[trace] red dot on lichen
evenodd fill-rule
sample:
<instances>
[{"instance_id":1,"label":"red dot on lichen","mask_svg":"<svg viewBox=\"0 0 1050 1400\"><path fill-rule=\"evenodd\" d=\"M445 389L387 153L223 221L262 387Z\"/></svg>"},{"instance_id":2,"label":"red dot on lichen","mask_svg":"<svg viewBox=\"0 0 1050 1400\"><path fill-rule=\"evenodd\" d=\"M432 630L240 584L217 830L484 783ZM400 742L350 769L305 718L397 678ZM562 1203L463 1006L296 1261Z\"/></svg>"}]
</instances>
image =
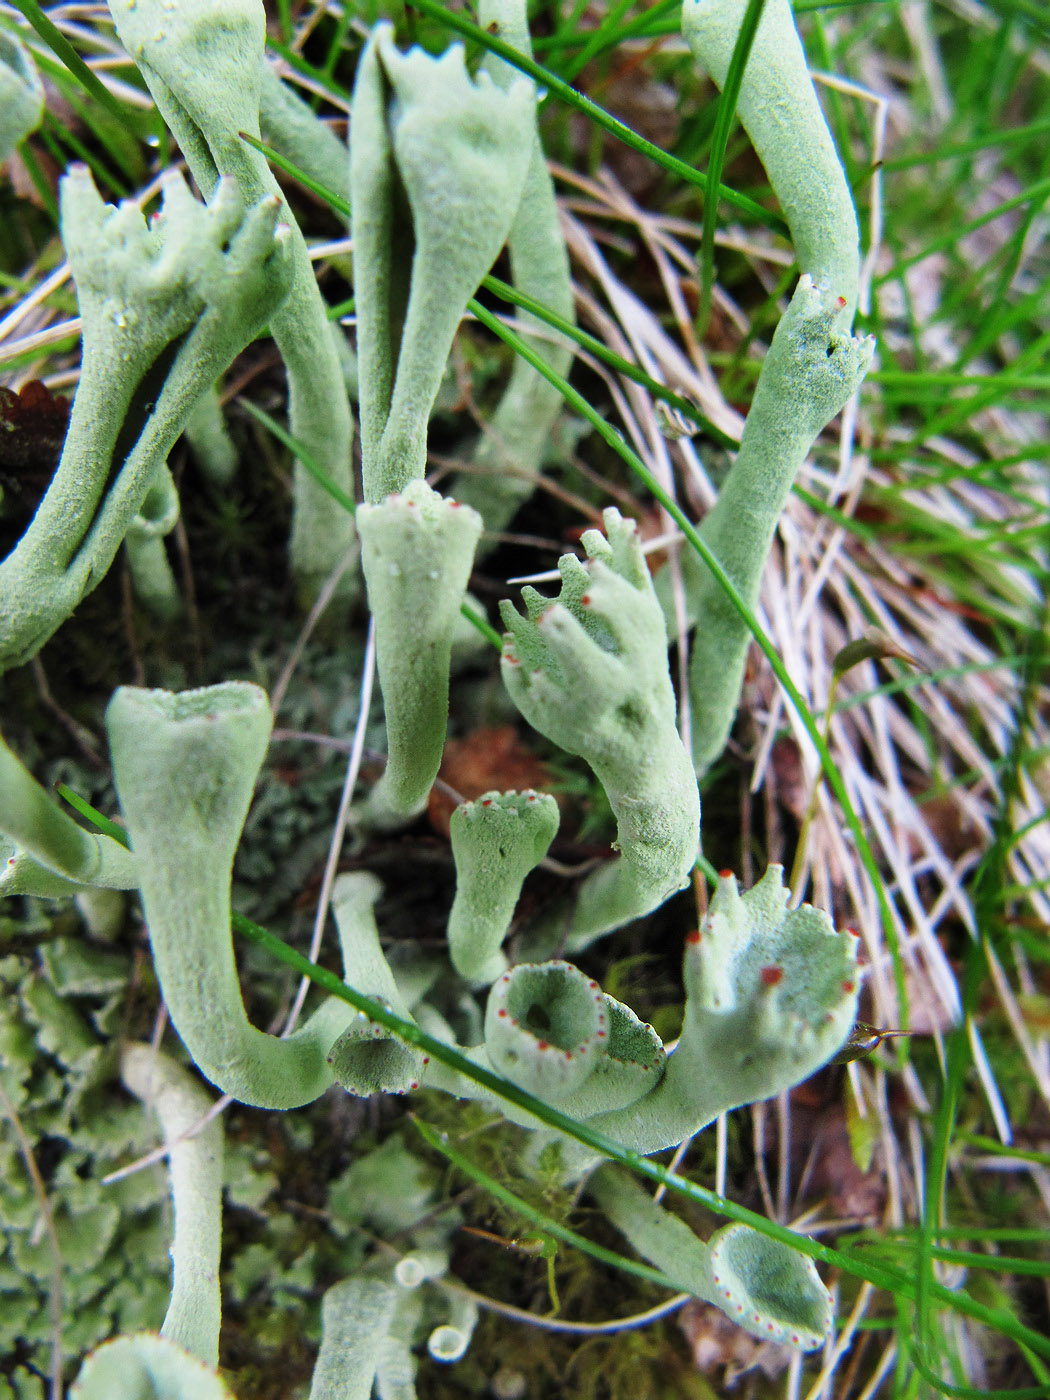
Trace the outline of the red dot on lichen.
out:
<instances>
[{"instance_id":1,"label":"red dot on lichen","mask_svg":"<svg viewBox=\"0 0 1050 1400\"><path fill-rule=\"evenodd\" d=\"M430 1056L424 1056L422 1062L424 1066L430 1063Z\"/></svg>"},{"instance_id":2,"label":"red dot on lichen","mask_svg":"<svg viewBox=\"0 0 1050 1400\"><path fill-rule=\"evenodd\" d=\"M733 877L733 871L729 869L724 869L718 872L720 879L729 879Z\"/></svg>"},{"instance_id":3,"label":"red dot on lichen","mask_svg":"<svg viewBox=\"0 0 1050 1400\"><path fill-rule=\"evenodd\" d=\"M415 1090L419 1088L418 1081L412 1081L409 1086L410 1090Z\"/></svg>"},{"instance_id":4,"label":"red dot on lichen","mask_svg":"<svg viewBox=\"0 0 1050 1400\"><path fill-rule=\"evenodd\" d=\"M842 983L842 990L848 994L851 994L855 989L855 983L851 980L847 980Z\"/></svg>"},{"instance_id":5,"label":"red dot on lichen","mask_svg":"<svg viewBox=\"0 0 1050 1400\"><path fill-rule=\"evenodd\" d=\"M858 930L852 927L848 927L846 931L848 935L856 939L860 939L861 936Z\"/></svg>"},{"instance_id":6,"label":"red dot on lichen","mask_svg":"<svg viewBox=\"0 0 1050 1400\"><path fill-rule=\"evenodd\" d=\"M764 986L771 987L775 986L780 983L784 976L784 972L783 968L777 965L768 965L761 968L760 973L761 980Z\"/></svg>"},{"instance_id":7,"label":"red dot on lichen","mask_svg":"<svg viewBox=\"0 0 1050 1400\"><path fill-rule=\"evenodd\" d=\"M507 1017L508 1013L505 1008L500 1008L498 1011L498 1017L503 1018Z\"/></svg>"},{"instance_id":8,"label":"red dot on lichen","mask_svg":"<svg viewBox=\"0 0 1050 1400\"><path fill-rule=\"evenodd\" d=\"M839 296L837 299L840 309L845 307L847 304L847 299L843 296Z\"/></svg>"},{"instance_id":9,"label":"red dot on lichen","mask_svg":"<svg viewBox=\"0 0 1050 1400\"><path fill-rule=\"evenodd\" d=\"M590 595L585 594L580 597L580 604L585 607L590 605L591 601Z\"/></svg>"},{"instance_id":10,"label":"red dot on lichen","mask_svg":"<svg viewBox=\"0 0 1050 1400\"><path fill-rule=\"evenodd\" d=\"M547 1050L550 1048L549 1043L543 1040L537 1041L537 1049L542 1052Z\"/></svg>"},{"instance_id":11,"label":"red dot on lichen","mask_svg":"<svg viewBox=\"0 0 1050 1400\"><path fill-rule=\"evenodd\" d=\"M482 807L489 807L493 805L493 799L483 799L481 803Z\"/></svg>"},{"instance_id":12,"label":"red dot on lichen","mask_svg":"<svg viewBox=\"0 0 1050 1400\"><path fill-rule=\"evenodd\" d=\"M686 944L699 944L702 936L700 930L694 930L687 934L685 940Z\"/></svg>"}]
</instances>

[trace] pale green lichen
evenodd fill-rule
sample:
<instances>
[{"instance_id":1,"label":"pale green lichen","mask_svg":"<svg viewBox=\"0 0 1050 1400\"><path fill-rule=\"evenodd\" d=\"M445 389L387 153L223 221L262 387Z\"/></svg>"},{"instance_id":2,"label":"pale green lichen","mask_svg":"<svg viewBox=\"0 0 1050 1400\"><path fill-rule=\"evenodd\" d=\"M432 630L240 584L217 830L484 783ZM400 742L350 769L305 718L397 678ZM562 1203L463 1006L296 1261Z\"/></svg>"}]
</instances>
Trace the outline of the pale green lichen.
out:
<instances>
[{"instance_id":1,"label":"pale green lichen","mask_svg":"<svg viewBox=\"0 0 1050 1400\"><path fill-rule=\"evenodd\" d=\"M753 610L775 530L798 472L821 432L858 389L872 358L875 342L848 336L859 294L858 222L847 180L814 91L788 0L768 0L764 7L739 90L737 109L786 215L802 276L764 361L737 458L700 533L749 609ZM724 750L736 711L752 631L706 567L690 589L688 612L699 622L690 668L693 760L702 775ZM720 86L724 83L746 8L742 0L685 0L682 30L695 56Z\"/></svg>"},{"instance_id":2,"label":"pale green lichen","mask_svg":"<svg viewBox=\"0 0 1050 1400\"><path fill-rule=\"evenodd\" d=\"M179 498L169 470L165 464L147 492L141 507L132 521L125 539L125 547L134 590L139 601L161 621L171 622L182 612L182 603L163 541L178 523L180 508Z\"/></svg>"},{"instance_id":3,"label":"pale green lichen","mask_svg":"<svg viewBox=\"0 0 1050 1400\"><path fill-rule=\"evenodd\" d=\"M507 628L501 669L509 694L531 725L568 752L582 756L602 783L617 821L618 857L583 880L567 928L566 949L581 949L599 935L652 911L686 884L698 850L700 807L694 771L677 731L675 699L668 670L666 630L633 524L612 508L604 513L606 535L591 529L582 538L588 559L565 554L559 562L563 585L558 600L547 599L530 587L522 591L528 617L522 617L508 601L500 605ZM562 929L540 931L528 950L550 951Z\"/></svg>"},{"instance_id":4,"label":"pale green lichen","mask_svg":"<svg viewBox=\"0 0 1050 1400\"><path fill-rule=\"evenodd\" d=\"M223 1090L246 1103L273 1108L293 1108L317 1098L334 1081L326 1056L354 1013L345 1003L329 998L294 1035L280 1038L258 1030L248 1022L241 997L231 939L230 883L233 860L273 723L265 693L251 684L232 682L182 694L121 687L106 712L116 786L140 873L139 881L155 964L172 1022L202 1072Z\"/></svg>"},{"instance_id":5,"label":"pale green lichen","mask_svg":"<svg viewBox=\"0 0 1050 1400\"><path fill-rule=\"evenodd\" d=\"M821 1346L830 1329L833 1308L831 1296L821 1281L811 1260L785 1245L743 1225L731 1225L715 1233L707 1243L701 1242L684 1221L656 1203L633 1177L614 1166L604 1166L588 1181L588 1189L610 1221L625 1234L636 1250L665 1273L678 1288L720 1308L733 1321L759 1339L809 1350Z\"/></svg>"},{"instance_id":6,"label":"pale green lichen","mask_svg":"<svg viewBox=\"0 0 1050 1400\"><path fill-rule=\"evenodd\" d=\"M559 814L555 798L528 790L524 792L487 792L474 801L459 804L450 818L450 836L456 868L456 892L448 923L449 954L456 971L470 982L483 985L493 982L508 965L500 948L509 929L524 879L544 858L558 828Z\"/></svg>"},{"instance_id":7,"label":"pale green lichen","mask_svg":"<svg viewBox=\"0 0 1050 1400\"><path fill-rule=\"evenodd\" d=\"M199 188L210 203L221 176L233 176L246 205L267 197L282 199L280 188L261 153L240 138L241 131L258 139L266 16L259 0L178 0L111 0L110 7L119 37L138 66L163 117L180 145ZM289 285L287 298L270 319L272 333L288 370L290 432L345 494L351 491L350 465L353 425L339 357L303 235L288 214ZM303 596L311 601L354 543L353 520L304 469L297 463L291 549L292 566Z\"/></svg>"},{"instance_id":8,"label":"pale green lichen","mask_svg":"<svg viewBox=\"0 0 1050 1400\"><path fill-rule=\"evenodd\" d=\"M0 566L0 670L28 662L104 576L183 429L196 400L263 326L287 293L287 233L278 222L279 201L268 198L246 210L231 180L221 182L207 208L193 199L181 176L173 172L162 180L163 207L148 227L138 207L130 200L115 209L102 203L86 167L73 167L61 185L62 234L76 285L83 327L81 373L60 463L44 498L23 538Z\"/></svg>"},{"instance_id":9,"label":"pale green lichen","mask_svg":"<svg viewBox=\"0 0 1050 1400\"><path fill-rule=\"evenodd\" d=\"M116 1339L99 1348L88 1357L70 1393L70 1400L144 1400L235 1400L230 1391L215 1371L170 1339L147 1333L141 1333Z\"/></svg>"},{"instance_id":10,"label":"pale green lichen","mask_svg":"<svg viewBox=\"0 0 1050 1400\"><path fill-rule=\"evenodd\" d=\"M361 505L357 516L369 605L374 619L377 667L384 700L388 747L387 767L358 817L362 824L382 828L406 824L423 809L440 764L447 723L451 648L481 526L477 513L439 495L420 479L376 505Z\"/></svg>"},{"instance_id":11,"label":"pale green lichen","mask_svg":"<svg viewBox=\"0 0 1050 1400\"><path fill-rule=\"evenodd\" d=\"M562 406L561 392L521 357L515 356L507 385L473 452L473 471L457 476L452 493L479 511L491 536L505 528L517 510L535 489L538 470L549 449L551 429ZM568 256L561 230L554 188L540 140L536 129L522 197L507 239L513 286L567 322L574 323L575 311ZM476 22L529 58L532 54L524 0L480 0ZM566 376L572 361L572 347L561 338L554 338L540 318L521 312L523 323L541 333L530 341L557 375ZM519 79L518 69L487 52L481 66L501 89L508 90Z\"/></svg>"},{"instance_id":12,"label":"pale green lichen","mask_svg":"<svg viewBox=\"0 0 1050 1400\"><path fill-rule=\"evenodd\" d=\"M21 142L39 126L44 112L44 90L35 65L27 48L16 35L3 29L0 33L0 163L6 161Z\"/></svg>"},{"instance_id":13,"label":"pale green lichen","mask_svg":"<svg viewBox=\"0 0 1050 1400\"><path fill-rule=\"evenodd\" d=\"M814 91L789 0L766 0L737 98L736 112L764 166L788 222L800 270L844 302L837 310L836 329L847 331L856 308L859 276L859 237L853 200L841 162ZM746 7L745 0L684 0L681 27L693 54L720 87L724 84Z\"/></svg>"},{"instance_id":14,"label":"pale green lichen","mask_svg":"<svg viewBox=\"0 0 1050 1400\"><path fill-rule=\"evenodd\" d=\"M379 880L365 871L340 875L333 888L332 905L338 928L348 984L404 1019L411 1017L381 948L373 910L382 888ZM354 1015L332 1046L327 1057L335 1078L349 1092L363 1097L382 1092L404 1092L418 1087L424 1056L360 1012Z\"/></svg>"},{"instance_id":15,"label":"pale green lichen","mask_svg":"<svg viewBox=\"0 0 1050 1400\"><path fill-rule=\"evenodd\" d=\"M351 119L351 193L360 374L362 465L365 500L375 503L425 474L427 425L462 311L504 244L521 199L534 142L532 85L522 78L503 91L484 73L471 80L459 45L436 59L417 48L403 55L394 46L389 25L378 25L359 62Z\"/></svg>"},{"instance_id":16,"label":"pale green lichen","mask_svg":"<svg viewBox=\"0 0 1050 1400\"><path fill-rule=\"evenodd\" d=\"M168 1167L173 1208L172 1281L171 1297L161 1332L210 1368L218 1365L221 1310L219 1279L223 1170L223 1133L221 1119L215 1117L200 1128L214 1105L193 1074L150 1046L130 1042L121 1052L121 1076L126 1087L158 1116L169 1148Z\"/></svg>"},{"instance_id":17,"label":"pale green lichen","mask_svg":"<svg viewBox=\"0 0 1050 1400\"><path fill-rule=\"evenodd\" d=\"M68 453L101 455L74 495L45 498L46 548L31 560L3 655L23 660L55 629L130 529L157 538L175 508L162 465L171 434L208 395L246 333L272 320L290 367L294 427L341 484L349 482L349 421L342 384L333 392L334 347L300 240L274 235L275 203L240 206L273 187L261 159L237 135L258 130L260 102L306 162L315 123L260 65L264 15L258 2L113 0L120 30L211 204L201 211L180 183L168 181L162 218L149 230L130 206L107 213L84 175L66 182L63 214L84 311L85 361ZM358 516L388 729L388 768L360 814L365 825L397 827L421 811L438 768L446 728L450 650L482 522L424 484L428 422L464 305L507 240L516 281L568 319L572 307L552 192L536 134L533 87L496 59L472 80L460 52L400 54L381 25L363 53L355 91L351 169L366 501ZM377 879L360 871L336 881L333 903L348 984L445 1039L478 1033L469 1056L591 1126L646 1154L681 1142L725 1110L771 1096L802 1080L840 1047L856 1015L856 947L812 908L791 909L775 866L750 892L723 875L702 929L687 942L683 1032L670 1057L653 1029L564 960L506 966L502 949L524 876L544 855L556 828L556 804L536 794L490 794L452 817L458 892L448 928L453 967L470 982L494 981L480 1032L477 1004L459 981L452 993L423 958L387 962L374 918ZM62 893L104 884L106 859L139 882L160 985L174 1025L203 1074L244 1103L283 1109L311 1101L337 1080L357 1096L427 1085L503 1107L509 1120L537 1128L536 1118L438 1064L333 997L291 1036L264 1035L245 1016L230 935L231 867L270 734L270 705L258 687L232 683L194 692L118 690L107 714L118 790L135 856L122 858L63 817L6 750L0 750L0 783L11 793L9 890ZM525 717L553 742L590 763L617 819L619 856L582 882L571 916L534 932L537 947L567 931L569 949L654 909L686 883L698 849L699 803L693 766L677 733L663 622L632 523L607 510L605 531L584 534L585 561L566 554L558 600L525 590L526 617L505 604L504 681ZM855 300L856 224L830 139L805 150L815 104L784 4L775 3L761 28L740 108L791 222L804 275L765 361L739 456L703 534L750 605L792 479L816 437L861 381L871 347L844 334ZM325 1294L323 1340L311 1400L414 1395L414 1348L428 1331L431 1356L451 1362L468 1346L477 1308L443 1286L455 1216L432 1219L430 1194L414 1164L383 1148L330 1191L331 1227L355 1273ZM735 1225L703 1244L622 1175L604 1168L591 1181L592 1194L638 1249L689 1291L718 1303L759 1337L816 1347L830 1326L829 1299L808 1259ZM210 1363L217 1357L218 1172L215 1138L173 1143L208 1100L162 1060L157 1107L172 1147L175 1290L165 1329ZM693 680L697 760L702 768L726 738L748 634L715 587L701 584ZM98 1039L45 979L20 989L26 1026L4 1027L3 1061L19 1064L11 1101L25 1105L36 1047L77 1067L82 1096L103 1072ZM90 1359L74 1393L88 1400L112 1386L173 1399L224 1393L214 1373L156 1339L135 1337ZM532 371L517 366L479 459L534 468L557 403ZM68 572L56 502L72 510L74 548L119 497L119 511L87 571L44 618L23 605L36 587ZM114 1241L119 1214L103 1198L57 1211L65 1259L90 1271ZM313 584L350 535L301 494L292 548L302 580ZM717 78L737 32L726 0L689 1L685 24ZM46 1255L27 1234L34 1201L20 1194L8 1253L17 1267L44 1278ZM522 53L529 50L521 0L484 0L484 11ZM238 1259L233 1289L242 1302L271 1263L265 1249ZM782 130L762 104L793 86L808 93ZM558 1138L563 1180L582 1178L595 1157ZM124 1077L144 1097L151 1051L129 1047ZM313 1246L296 1252L284 1278L306 1286L316 1273ZM234 1184L234 1200L260 1205L276 1176ZM397 1261L364 1243L370 1230L397 1235ZM91 439L83 419L105 383L110 393ZM140 438L119 466L127 415ZM336 150L325 141L331 184L341 189ZM83 975L68 957L48 955L73 981ZM170 609L175 591L161 578L155 596ZM239 268L244 278L232 296L220 280ZM533 1158L553 1135L533 1134ZM218 177L233 171L241 197Z\"/></svg>"},{"instance_id":18,"label":"pale green lichen","mask_svg":"<svg viewBox=\"0 0 1050 1400\"><path fill-rule=\"evenodd\" d=\"M681 1036L662 1079L651 1093L625 1110L596 1116L592 1125L645 1154L676 1145L733 1107L766 1099L808 1078L838 1050L855 1022L858 990L856 937L836 932L827 915L806 905L790 910L780 867L772 865L757 885L741 894L731 873L722 874L701 929L687 941L683 973L687 999Z\"/></svg>"},{"instance_id":19,"label":"pale green lichen","mask_svg":"<svg viewBox=\"0 0 1050 1400\"><path fill-rule=\"evenodd\" d=\"M715 505L698 527L701 538L719 560L744 603L754 609L773 537L797 474L820 432L858 390L872 359L875 344L871 338L855 338L838 330L845 298L803 275L766 355L737 456ZM691 590L689 610L699 620L690 663L692 758L701 775L723 752L737 707L752 631L712 574L704 567Z\"/></svg>"},{"instance_id":20,"label":"pale green lichen","mask_svg":"<svg viewBox=\"0 0 1050 1400\"><path fill-rule=\"evenodd\" d=\"M0 895L28 894L54 898L76 893L78 889L95 886L123 889L136 888L138 880L135 860L127 850L112 838L80 827L45 791L0 738L0 862Z\"/></svg>"}]
</instances>

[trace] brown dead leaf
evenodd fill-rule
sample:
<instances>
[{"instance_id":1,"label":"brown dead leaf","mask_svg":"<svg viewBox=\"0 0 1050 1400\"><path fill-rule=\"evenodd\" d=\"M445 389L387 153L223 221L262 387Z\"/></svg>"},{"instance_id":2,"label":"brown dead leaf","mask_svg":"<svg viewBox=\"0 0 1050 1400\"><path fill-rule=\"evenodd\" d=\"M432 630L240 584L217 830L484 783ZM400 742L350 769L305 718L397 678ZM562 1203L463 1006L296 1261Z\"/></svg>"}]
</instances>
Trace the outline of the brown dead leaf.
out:
<instances>
[{"instance_id":1,"label":"brown dead leaf","mask_svg":"<svg viewBox=\"0 0 1050 1400\"><path fill-rule=\"evenodd\" d=\"M803 768L799 746L793 738L783 737L775 740L771 754L772 776L775 783L776 798L801 825L811 798L811 787Z\"/></svg>"},{"instance_id":2,"label":"brown dead leaf","mask_svg":"<svg viewBox=\"0 0 1050 1400\"><path fill-rule=\"evenodd\" d=\"M0 385L0 481L6 489L30 499L34 509L46 489L60 457L68 426L70 403L66 397L54 394L40 380L31 380L18 393Z\"/></svg>"},{"instance_id":3,"label":"brown dead leaf","mask_svg":"<svg viewBox=\"0 0 1050 1400\"><path fill-rule=\"evenodd\" d=\"M551 779L543 763L523 745L514 726L505 725L476 730L462 739L449 741L446 745L439 776L466 799L472 799L492 790L517 790L546 787ZM428 804L428 817L434 830L445 837L449 835L449 821L456 804L446 792L436 786L432 790Z\"/></svg>"},{"instance_id":4,"label":"brown dead leaf","mask_svg":"<svg viewBox=\"0 0 1050 1400\"><path fill-rule=\"evenodd\" d=\"M679 1315L679 1325L690 1347L696 1369L705 1375L711 1375L719 1369L723 1371L722 1386L728 1390L748 1371L758 1369L771 1381L786 1371L792 1355L792 1349L786 1346L753 1338L714 1306L698 1300L685 1305Z\"/></svg>"},{"instance_id":5,"label":"brown dead leaf","mask_svg":"<svg viewBox=\"0 0 1050 1400\"><path fill-rule=\"evenodd\" d=\"M856 1162L845 1113L840 1106L834 1106L824 1115L819 1130L818 1155L808 1189L814 1195L827 1195L828 1211L834 1218L869 1225L876 1225L882 1217L887 1193L887 1185L879 1148L875 1147L871 1155L872 1165L865 1171Z\"/></svg>"},{"instance_id":6,"label":"brown dead leaf","mask_svg":"<svg viewBox=\"0 0 1050 1400\"><path fill-rule=\"evenodd\" d=\"M946 856L953 861L972 850L982 842L980 834L955 794L946 793L921 802L920 811L928 827ZM915 854L922 853L918 841L913 838L911 844Z\"/></svg>"}]
</instances>

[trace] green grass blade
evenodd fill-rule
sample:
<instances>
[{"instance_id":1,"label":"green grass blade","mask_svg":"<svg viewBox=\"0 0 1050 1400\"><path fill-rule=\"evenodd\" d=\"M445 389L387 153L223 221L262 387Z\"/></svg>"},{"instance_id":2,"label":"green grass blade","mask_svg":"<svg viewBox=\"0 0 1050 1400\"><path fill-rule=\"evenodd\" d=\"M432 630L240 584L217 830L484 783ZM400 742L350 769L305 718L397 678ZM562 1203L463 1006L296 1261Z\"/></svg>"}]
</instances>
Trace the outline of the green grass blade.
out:
<instances>
[{"instance_id":1,"label":"green grass blade","mask_svg":"<svg viewBox=\"0 0 1050 1400\"><path fill-rule=\"evenodd\" d=\"M594 1243L572 1230L556 1222L485 1172L451 1145L446 1134L438 1132L415 1115L410 1115L414 1126L429 1146L442 1155L454 1166L507 1208L514 1211L536 1228L608 1265L675 1292L679 1291L671 1280L660 1271Z\"/></svg>"}]
</instances>

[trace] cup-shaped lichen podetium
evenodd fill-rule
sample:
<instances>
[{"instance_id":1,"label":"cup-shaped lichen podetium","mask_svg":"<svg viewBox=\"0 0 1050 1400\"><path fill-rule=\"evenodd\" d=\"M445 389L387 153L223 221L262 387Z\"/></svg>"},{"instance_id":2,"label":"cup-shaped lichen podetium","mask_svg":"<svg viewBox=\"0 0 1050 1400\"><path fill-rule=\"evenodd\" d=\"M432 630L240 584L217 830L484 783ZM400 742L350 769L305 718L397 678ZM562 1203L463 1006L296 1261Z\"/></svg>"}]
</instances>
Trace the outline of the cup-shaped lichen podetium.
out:
<instances>
[{"instance_id":1,"label":"cup-shaped lichen podetium","mask_svg":"<svg viewBox=\"0 0 1050 1400\"><path fill-rule=\"evenodd\" d=\"M829 1059L845 1040L855 1021L858 990L856 937L836 931L827 915L807 904L789 910L790 891L782 885L782 868L772 865L757 885L741 894L732 873L721 874L702 929L687 944L684 973L687 991L686 1019L677 1053L685 1050L677 1072L669 1067L679 1081L688 1076L690 1061L695 1070L717 1066L716 1083L721 1109L771 1096L807 1077Z\"/></svg>"},{"instance_id":2,"label":"cup-shaped lichen podetium","mask_svg":"<svg viewBox=\"0 0 1050 1400\"><path fill-rule=\"evenodd\" d=\"M808 1350L821 1345L831 1328L832 1300L809 1258L789 1245L744 1225L731 1225L716 1232L707 1243L699 1239L684 1220L657 1203L630 1174L611 1164L604 1164L590 1178L587 1188L609 1219L629 1240L638 1253L662 1270L676 1286L722 1309L734 1322L761 1339Z\"/></svg>"},{"instance_id":3,"label":"cup-shaped lichen podetium","mask_svg":"<svg viewBox=\"0 0 1050 1400\"><path fill-rule=\"evenodd\" d=\"M708 1243L711 1273L718 1306L749 1332L764 1339L808 1351L820 1347L831 1329L833 1300L821 1281L812 1260L778 1240L774 1240L745 1225L734 1224L717 1231Z\"/></svg>"},{"instance_id":4,"label":"cup-shaped lichen podetium","mask_svg":"<svg viewBox=\"0 0 1050 1400\"><path fill-rule=\"evenodd\" d=\"M232 865L270 734L271 714L266 692L248 683L231 682L181 693L123 687L116 691L106 714L117 790L138 868L141 893L157 973L172 1022L200 1070L223 1091L248 1104L274 1109L297 1107L318 1097L334 1080L324 1057L353 1014L343 1001L330 997L295 1034L280 1039L249 1024L242 1000L232 945L230 892Z\"/></svg>"},{"instance_id":5,"label":"cup-shaped lichen podetium","mask_svg":"<svg viewBox=\"0 0 1050 1400\"><path fill-rule=\"evenodd\" d=\"M219 1375L171 1339L145 1331L108 1341L88 1355L69 1393L71 1400L111 1400L118 1396L125 1400L184 1400L191 1395L194 1400L234 1400L233 1395Z\"/></svg>"},{"instance_id":6,"label":"cup-shaped lichen podetium","mask_svg":"<svg viewBox=\"0 0 1050 1400\"><path fill-rule=\"evenodd\" d=\"M544 1099L558 1101L578 1090L593 1072L608 1039L608 1014L604 995L598 984L570 964L558 960L540 964L520 964L502 975L493 986L487 1003L485 1021L485 1050L493 1066L518 1086Z\"/></svg>"},{"instance_id":7,"label":"cup-shaped lichen podetium","mask_svg":"<svg viewBox=\"0 0 1050 1400\"><path fill-rule=\"evenodd\" d=\"M453 965L462 977L477 984L490 984L508 965L500 947L509 927L524 879L544 857L558 828L559 814L555 798L530 791L487 792L478 799L460 804L451 815L450 834L456 869L456 893L448 924L449 949Z\"/></svg>"},{"instance_id":8,"label":"cup-shaped lichen podetium","mask_svg":"<svg viewBox=\"0 0 1050 1400\"><path fill-rule=\"evenodd\" d=\"M771 866L758 884L741 894L731 873L722 874L702 928L687 939L683 973L687 996L682 1034L656 1090L623 1111L598 1115L592 1125L645 1154L678 1144L728 1109L769 1098L807 1078L835 1054L854 1025L858 990L856 938L836 931L827 915L807 905L790 910L780 866Z\"/></svg>"},{"instance_id":9,"label":"cup-shaped lichen podetium","mask_svg":"<svg viewBox=\"0 0 1050 1400\"><path fill-rule=\"evenodd\" d=\"M362 824L382 829L406 824L422 810L440 764L448 716L449 667L453 635L469 577L482 521L475 511L440 496L420 479L376 505L362 505L356 513L369 603L374 618L378 672L383 695L388 741L388 766L359 815Z\"/></svg>"},{"instance_id":10,"label":"cup-shaped lichen podetium","mask_svg":"<svg viewBox=\"0 0 1050 1400\"><path fill-rule=\"evenodd\" d=\"M518 209L534 145L534 100L532 84L522 77L502 91L485 72L469 77L460 45L436 59L418 48L402 55L394 44L390 25L377 26L358 67L351 118L351 194L357 303L363 482L366 501L375 502L425 473L427 424L464 306L499 254Z\"/></svg>"},{"instance_id":11,"label":"cup-shaped lichen podetium","mask_svg":"<svg viewBox=\"0 0 1050 1400\"><path fill-rule=\"evenodd\" d=\"M208 207L193 198L180 174L162 176L163 207L148 226L133 200L115 209L103 203L86 167L73 167L61 183L62 235L75 281L83 326L81 372L61 459L44 499L18 545L0 564L0 670L29 661L103 577L185 424L195 402L265 325L288 291L287 227L279 223L280 202L272 197L246 209L233 181L221 180Z\"/></svg>"},{"instance_id":12,"label":"cup-shaped lichen podetium","mask_svg":"<svg viewBox=\"0 0 1050 1400\"><path fill-rule=\"evenodd\" d=\"M524 588L525 618L507 601L500 605L506 629L501 672L509 693L528 722L564 750L584 757L602 783L616 818L620 858L602 866L583 881L569 926L566 948L575 952L603 933L654 910L686 883L696 857L701 807L693 769L676 727L676 704L668 668L666 630L633 522L611 509L604 511L605 535L590 529L581 538L589 558L567 554L558 561L563 583L556 601ZM540 929L529 953L547 954L563 929Z\"/></svg>"},{"instance_id":13,"label":"cup-shaped lichen podetium","mask_svg":"<svg viewBox=\"0 0 1050 1400\"><path fill-rule=\"evenodd\" d=\"M210 203L220 175L233 178L247 204L265 196L281 198L281 190L264 156L242 137L259 138L260 89L266 37L266 14L261 0L108 0L118 35L137 65L160 112L182 150L198 188ZM288 224L289 285L287 298L269 320L274 338L287 367L291 433L340 490L350 493L353 424L338 349L302 232L285 207ZM295 470L291 562L301 598L312 603L327 578L353 544L353 519L314 479L300 459ZM228 368L232 355L211 379Z\"/></svg>"}]
</instances>

